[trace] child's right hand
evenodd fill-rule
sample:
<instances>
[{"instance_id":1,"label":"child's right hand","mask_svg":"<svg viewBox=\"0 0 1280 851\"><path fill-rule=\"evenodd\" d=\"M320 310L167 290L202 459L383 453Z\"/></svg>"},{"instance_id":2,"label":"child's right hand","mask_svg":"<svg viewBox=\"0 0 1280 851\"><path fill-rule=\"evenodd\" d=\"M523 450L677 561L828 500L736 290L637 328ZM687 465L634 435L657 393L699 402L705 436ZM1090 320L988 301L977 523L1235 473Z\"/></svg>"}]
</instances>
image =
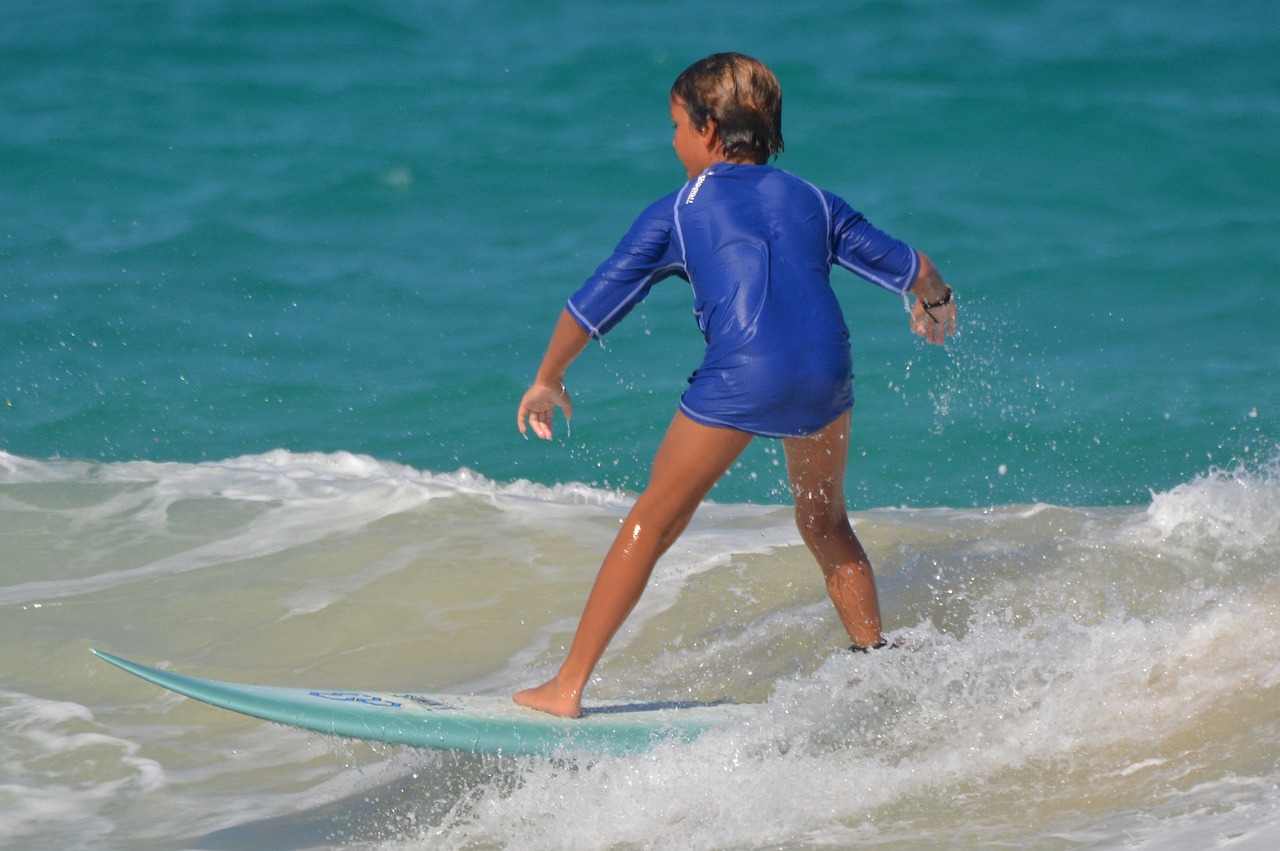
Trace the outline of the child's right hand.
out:
<instances>
[{"instance_id":1,"label":"child's right hand","mask_svg":"<svg viewBox=\"0 0 1280 851\"><path fill-rule=\"evenodd\" d=\"M538 437L547 440L552 438L552 426L555 408L559 405L563 410L567 424L572 418L572 402L564 384L550 385L535 383L526 391L518 409L517 423L520 433L527 437L527 427L531 428Z\"/></svg>"},{"instance_id":2,"label":"child's right hand","mask_svg":"<svg viewBox=\"0 0 1280 851\"><path fill-rule=\"evenodd\" d=\"M922 337L929 343L942 345L950 335L957 332L957 311L955 302L949 300L946 304L926 309L921 299L917 298L911 312L911 325L913 332Z\"/></svg>"},{"instance_id":3,"label":"child's right hand","mask_svg":"<svg viewBox=\"0 0 1280 851\"><path fill-rule=\"evenodd\" d=\"M947 338L957 332L957 311L951 288L945 283L933 262L924 253L919 253L919 270L910 291L917 299L910 311L912 331L930 343L938 345L944 344Z\"/></svg>"}]
</instances>

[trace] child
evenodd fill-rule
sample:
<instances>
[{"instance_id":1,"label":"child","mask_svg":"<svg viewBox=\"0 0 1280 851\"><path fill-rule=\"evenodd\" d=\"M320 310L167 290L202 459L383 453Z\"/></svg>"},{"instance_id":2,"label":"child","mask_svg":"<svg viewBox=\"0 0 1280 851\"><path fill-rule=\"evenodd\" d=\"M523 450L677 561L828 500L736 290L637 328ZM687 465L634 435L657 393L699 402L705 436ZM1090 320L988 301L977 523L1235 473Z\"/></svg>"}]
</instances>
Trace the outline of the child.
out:
<instances>
[{"instance_id":1,"label":"child","mask_svg":"<svg viewBox=\"0 0 1280 851\"><path fill-rule=\"evenodd\" d=\"M695 62L677 78L669 95L676 153L690 181L643 212L609 258L567 302L533 383L518 406L517 427L549 440L556 406L570 419L573 408L562 377L589 340L605 334L642 299L654 283L673 274L692 284L696 318L708 346L656 455L648 485L633 506L600 569L566 660L552 681L515 694L515 702L563 717L578 717L584 687L608 644L641 595L657 560L678 537L709 490L756 435L782 439L799 532L824 572L827 589L855 651L884 646L872 565L849 523L843 490L852 401L849 335L828 278L833 261L890 291L915 295L911 328L931 343L940 344L956 329L956 310L950 291L929 259L876 229L842 200L766 163L782 151L780 85L762 62L729 52Z\"/></svg>"}]
</instances>

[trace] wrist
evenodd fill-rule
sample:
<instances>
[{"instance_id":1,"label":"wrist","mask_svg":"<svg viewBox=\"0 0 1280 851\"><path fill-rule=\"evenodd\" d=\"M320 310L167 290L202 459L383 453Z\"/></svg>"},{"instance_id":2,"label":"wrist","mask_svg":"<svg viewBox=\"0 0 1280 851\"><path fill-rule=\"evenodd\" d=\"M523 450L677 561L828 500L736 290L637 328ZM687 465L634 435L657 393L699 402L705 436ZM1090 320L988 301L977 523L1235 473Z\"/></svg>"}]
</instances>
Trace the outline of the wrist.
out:
<instances>
[{"instance_id":1,"label":"wrist","mask_svg":"<svg viewBox=\"0 0 1280 851\"><path fill-rule=\"evenodd\" d=\"M952 302L952 289L948 284L940 297L936 299L932 300L927 299L922 296L918 296L921 305L926 311L946 306Z\"/></svg>"},{"instance_id":2,"label":"wrist","mask_svg":"<svg viewBox=\"0 0 1280 851\"><path fill-rule=\"evenodd\" d=\"M540 376L534 380L534 386L541 387L560 393L565 392L565 386L562 379L557 378L547 379Z\"/></svg>"}]
</instances>

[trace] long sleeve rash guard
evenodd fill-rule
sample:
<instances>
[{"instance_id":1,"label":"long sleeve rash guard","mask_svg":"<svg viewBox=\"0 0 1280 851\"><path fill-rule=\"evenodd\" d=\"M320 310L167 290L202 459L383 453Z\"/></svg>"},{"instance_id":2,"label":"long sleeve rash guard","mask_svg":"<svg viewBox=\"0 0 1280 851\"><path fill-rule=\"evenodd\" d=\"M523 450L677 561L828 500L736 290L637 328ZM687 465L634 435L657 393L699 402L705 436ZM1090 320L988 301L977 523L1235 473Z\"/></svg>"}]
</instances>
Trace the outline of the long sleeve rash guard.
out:
<instances>
[{"instance_id":1,"label":"long sleeve rash guard","mask_svg":"<svg viewBox=\"0 0 1280 851\"><path fill-rule=\"evenodd\" d=\"M627 315L658 281L674 275L692 284L694 313L707 345L705 355L681 400L681 410L697 422L772 437L799 436L822 428L852 406L852 374L848 330L830 282L830 269L837 264L899 295L911 287L919 270L919 256L908 245L881 232L839 198L772 166L718 163L644 211L608 258L569 300L567 308L585 330L598 339Z\"/></svg>"}]
</instances>

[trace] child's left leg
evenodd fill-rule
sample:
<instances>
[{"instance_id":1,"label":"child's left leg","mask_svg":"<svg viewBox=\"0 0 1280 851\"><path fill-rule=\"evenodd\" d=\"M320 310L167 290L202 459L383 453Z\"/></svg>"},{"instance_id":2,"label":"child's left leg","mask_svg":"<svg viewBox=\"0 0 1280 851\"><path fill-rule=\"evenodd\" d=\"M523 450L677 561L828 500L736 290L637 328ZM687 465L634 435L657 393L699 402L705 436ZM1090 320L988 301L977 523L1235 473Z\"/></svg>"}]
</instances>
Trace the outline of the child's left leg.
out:
<instances>
[{"instance_id":1,"label":"child's left leg","mask_svg":"<svg viewBox=\"0 0 1280 851\"><path fill-rule=\"evenodd\" d=\"M872 566L848 519L843 487L850 430L850 414L846 413L818 432L802 438L786 438L783 442L798 527L805 542L822 568L829 595L853 644L861 648L874 647L882 641L880 611Z\"/></svg>"},{"instance_id":2,"label":"child's left leg","mask_svg":"<svg viewBox=\"0 0 1280 851\"><path fill-rule=\"evenodd\" d=\"M559 715L573 717L579 715L583 688L611 639L640 598L656 562L681 533L710 489L751 441L749 433L701 425L678 411L656 455L648 485L635 503L604 560L591 591L567 657L556 676L545 684L515 694L516 703Z\"/></svg>"}]
</instances>

